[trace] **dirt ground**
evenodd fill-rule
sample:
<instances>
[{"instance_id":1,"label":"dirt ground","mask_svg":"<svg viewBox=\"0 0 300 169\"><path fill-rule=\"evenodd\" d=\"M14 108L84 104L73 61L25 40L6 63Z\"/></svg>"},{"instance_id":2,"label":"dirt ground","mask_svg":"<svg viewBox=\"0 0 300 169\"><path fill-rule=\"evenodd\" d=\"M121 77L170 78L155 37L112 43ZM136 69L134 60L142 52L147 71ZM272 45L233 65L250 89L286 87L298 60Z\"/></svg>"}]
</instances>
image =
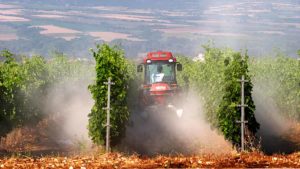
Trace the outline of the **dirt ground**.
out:
<instances>
[{"instance_id":1,"label":"dirt ground","mask_svg":"<svg viewBox=\"0 0 300 169\"><path fill-rule=\"evenodd\" d=\"M208 168L215 167L213 168L230 167L253 167L257 168L268 167L285 167L300 168L300 152L287 155L279 155L267 156L260 153L249 153L225 155L214 155L210 154L194 156L180 156L182 155L174 156L158 156L150 158L141 156L133 155L128 156L116 153L109 154L105 155L91 156L58 157L45 157L35 158L23 156L24 157L18 157L4 158L0 159L0 168L69 168L67 169L75 168L79 168L83 169L88 168L190 168L203 167Z\"/></svg>"},{"instance_id":2,"label":"dirt ground","mask_svg":"<svg viewBox=\"0 0 300 169\"><path fill-rule=\"evenodd\" d=\"M268 155L262 152L239 153L235 152L229 152L225 154L205 152L200 154L190 155L175 154L169 155L155 155L149 156L130 153L128 154L120 153L116 150L110 154L104 154L103 150L92 149L86 150L82 153L79 143L75 143L76 147L71 147L57 143L44 133L45 129L44 127L38 127L34 129L27 127L20 129L16 129L1 141L0 154L0 168L66 168L70 169L77 168L85 169L86 168L196 168L201 167L199 168L242 167L256 167L254 168L270 167L274 168L283 167L300 168L300 153L299 149L300 141L300 125L298 124L293 126L289 132L282 136L282 139L287 140L295 146L293 151L272 153ZM277 140L270 140L270 144L275 144Z\"/></svg>"}]
</instances>

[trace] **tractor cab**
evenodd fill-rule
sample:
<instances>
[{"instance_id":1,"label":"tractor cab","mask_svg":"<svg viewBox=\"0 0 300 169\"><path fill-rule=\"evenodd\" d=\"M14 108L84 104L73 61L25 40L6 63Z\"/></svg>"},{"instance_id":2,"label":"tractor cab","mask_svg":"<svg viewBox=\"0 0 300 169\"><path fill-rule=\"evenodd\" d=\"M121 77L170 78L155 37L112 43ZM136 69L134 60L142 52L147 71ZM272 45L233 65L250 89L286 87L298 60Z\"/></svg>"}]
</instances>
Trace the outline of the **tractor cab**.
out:
<instances>
[{"instance_id":1,"label":"tractor cab","mask_svg":"<svg viewBox=\"0 0 300 169\"><path fill-rule=\"evenodd\" d=\"M175 56L174 58L171 52L161 51L156 52L152 52L148 53L146 57L144 58L142 64L138 65L137 70L139 72L143 72L143 77L142 93L143 101L145 105L158 104L169 104L171 101L178 93L179 88L177 84L176 75L176 71L182 71L182 65L177 62Z\"/></svg>"}]
</instances>

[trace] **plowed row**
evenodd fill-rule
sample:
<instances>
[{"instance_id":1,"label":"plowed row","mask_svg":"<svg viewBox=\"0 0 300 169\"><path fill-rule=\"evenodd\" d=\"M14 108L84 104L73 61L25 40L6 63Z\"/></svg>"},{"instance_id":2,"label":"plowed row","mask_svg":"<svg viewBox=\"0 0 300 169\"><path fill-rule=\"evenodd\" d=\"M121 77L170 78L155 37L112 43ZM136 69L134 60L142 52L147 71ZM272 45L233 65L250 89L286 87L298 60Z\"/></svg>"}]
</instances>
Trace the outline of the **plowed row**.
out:
<instances>
[{"instance_id":1,"label":"plowed row","mask_svg":"<svg viewBox=\"0 0 300 169\"><path fill-rule=\"evenodd\" d=\"M151 158L135 156L128 156L115 153L106 155L79 157L51 157L33 158L32 157L10 158L0 159L0 168L69 168L67 169L76 168L129 168L184 168L207 167L280 167L287 167L300 168L300 152L289 155L279 155L267 156L260 153L248 153L228 155L205 155L185 157L180 155L175 157L159 156Z\"/></svg>"}]
</instances>

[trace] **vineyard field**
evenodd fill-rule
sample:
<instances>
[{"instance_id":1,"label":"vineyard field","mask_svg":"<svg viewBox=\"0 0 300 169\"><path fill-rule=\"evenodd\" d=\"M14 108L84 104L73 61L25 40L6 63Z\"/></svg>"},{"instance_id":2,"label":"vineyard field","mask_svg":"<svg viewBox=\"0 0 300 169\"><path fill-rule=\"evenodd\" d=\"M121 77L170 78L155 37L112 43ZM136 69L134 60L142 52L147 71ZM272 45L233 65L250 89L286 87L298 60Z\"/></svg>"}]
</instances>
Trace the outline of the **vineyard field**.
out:
<instances>
[{"instance_id":1,"label":"vineyard field","mask_svg":"<svg viewBox=\"0 0 300 169\"><path fill-rule=\"evenodd\" d=\"M7 50L1 51L0 70L0 140L0 168L139 168L156 168L233 167L300 167L300 117L299 106L300 86L299 61L295 58L288 57L280 53L273 57L257 58L248 56L247 52L239 52L226 48L218 48L208 45L204 46L205 50L204 60L198 61L186 56L177 56L178 61L183 65L184 69L177 74L178 83L185 95L180 101L184 103L185 114L180 120L173 118L162 111L155 111L151 118L144 119L138 105L138 91L142 79L136 71L136 61L127 59L124 52L120 46L98 45L92 51L95 61L71 59L60 53L55 53L54 57L48 60L40 56L26 57L16 55ZM246 118L249 122L246 127L246 152L240 152L240 127L236 122L241 117L239 107L241 86L237 81L243 74L249 80L245 87L246 103L250 106L246 110ZM106 130L106 116L107 88L104 84L110 76L114 83L111 93L111 139L112 153L104 153Z\"/></svg>"}]
</instances>

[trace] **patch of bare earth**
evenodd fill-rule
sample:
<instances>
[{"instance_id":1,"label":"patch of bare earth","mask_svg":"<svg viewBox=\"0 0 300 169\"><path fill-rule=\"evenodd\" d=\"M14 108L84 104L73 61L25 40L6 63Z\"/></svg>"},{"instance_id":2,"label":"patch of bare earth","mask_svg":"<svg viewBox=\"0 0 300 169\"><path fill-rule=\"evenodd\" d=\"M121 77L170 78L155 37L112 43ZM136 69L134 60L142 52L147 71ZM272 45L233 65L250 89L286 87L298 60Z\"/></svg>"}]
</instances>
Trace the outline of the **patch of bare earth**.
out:
<instances>
[{"instance_id":1,"label":"patch of bare earth","mask_svg":"<svg viewBox=\"0 0 300 169\"><path fill-rule=\"evenodd\" d=\"M296 145L294 146L297 146L300 152L300 123L293 122L292 121L291 126L288 130L288 132L283 135L283 139L284 137L285 139L290 141Z\"/></svg>"},{"instance_id":2,"label":"patch of bare earth","mask_svg":"<svg viewBox=\"0 0 300 169\"><path fill-rule=\"evenodd\" d=\"M15 129L9 133L5 137L0 139L0 150L8 154L17 153L21 153L44 154L48 154L52 152L65 152L69 151L70 147L61 144L57 142L56 137L59 133L59 129L55 128L55 124L60 123L51 119L45 119L34 126L30 126L30 125Z\"/></svg>"},{"instance_id":3,"label":"patch of bare earth","mask_svg":"<svg viewBox=\"0 0 300 169\"><path fill-rule=\"evenodd\" d=\"M19 37L15 34L11 33L3 34L5 33L0 33L0 41L4 41L17 40L18 38Z\"/></svg>"},{"instance_id":4,"label":"patch of bare earth","mask_svg":"<svg viewBox=\"0 0 300 169\"><path fill-rule=\"evenodd\" d=\"M0 159L0 167L5 168L198 168L196 167L206 168L217 167L215 168L234 167L252 167L258 168L273 167L291 167L295 168L300 167L300 153L295 153L287 156L279 155L268 156L255 152L253 153L247 153L227 155L217 155L207 154L195 156L190 156L186 157L178 155L179 156L159 156L152 158L145 157L134 155L128 156L117 153L107 154L108 155L86 156L64 157L50 157L34 158L30 157L22 158L8 158Z\"/></svg>"}]
</instances>

